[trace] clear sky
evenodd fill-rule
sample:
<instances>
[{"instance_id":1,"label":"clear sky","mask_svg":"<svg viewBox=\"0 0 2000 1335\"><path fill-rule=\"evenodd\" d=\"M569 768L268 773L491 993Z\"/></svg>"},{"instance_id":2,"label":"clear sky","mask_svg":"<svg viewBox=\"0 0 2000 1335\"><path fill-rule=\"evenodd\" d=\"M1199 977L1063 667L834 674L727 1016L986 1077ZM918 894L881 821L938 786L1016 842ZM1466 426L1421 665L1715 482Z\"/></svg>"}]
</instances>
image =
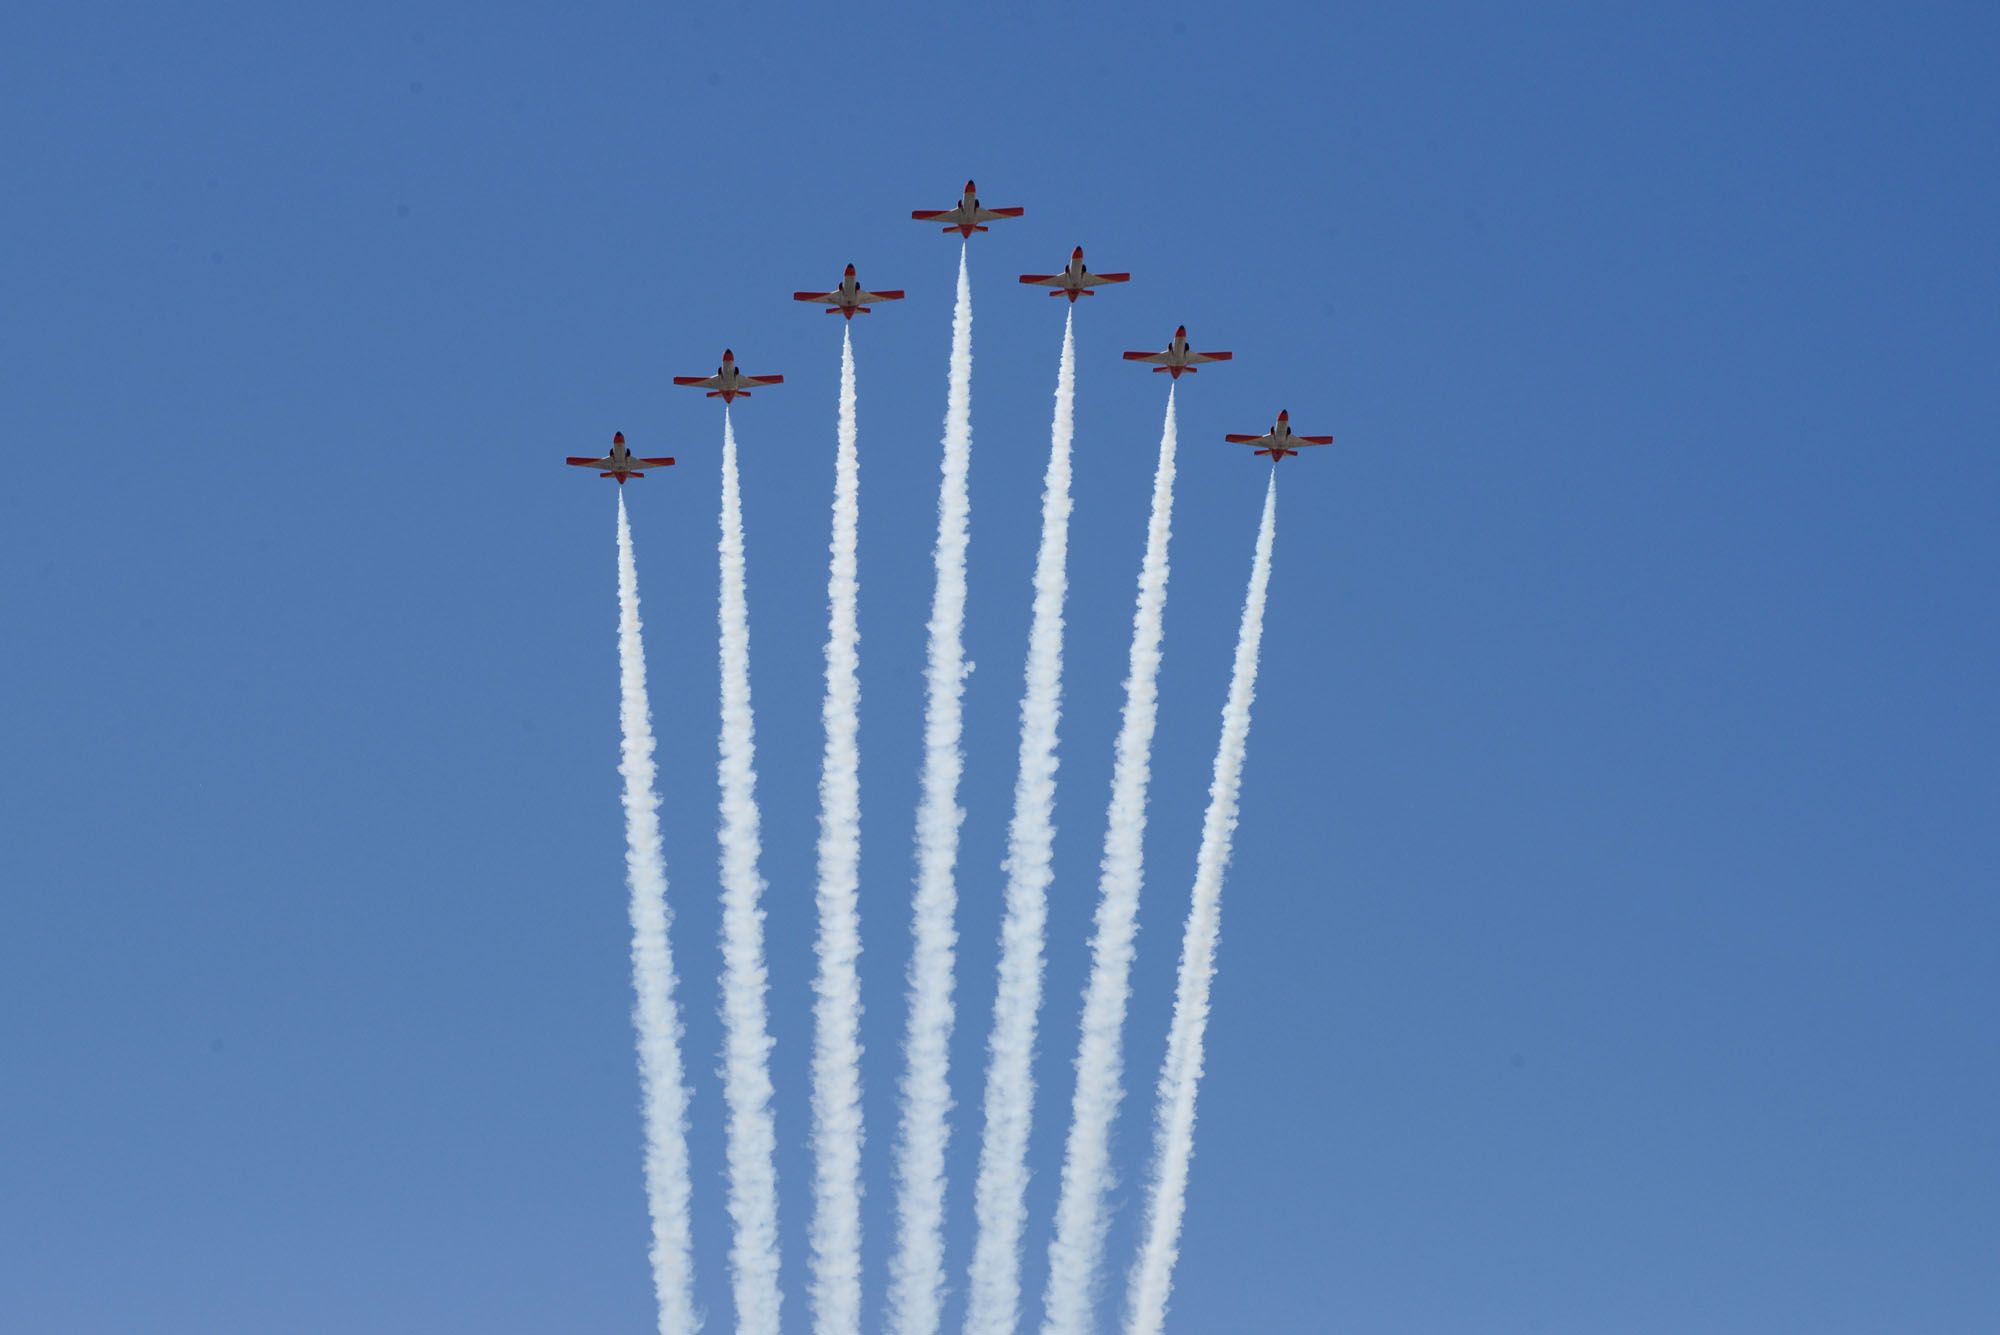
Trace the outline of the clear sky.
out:
<instances>
[{"instance_id":1,"label":"clear sky","mask_svg":"<svg viewBox=\"0 0 2000 1335\"><path fill-rule=\"evenodd\" d=\"M18 5L0 23L0 1326L15 1332L637 1332L650 1324L616 743L612 488L560 464L615 430L681 465L629 487L645 608L692 1083L697 1263L712 1330L727 1330L717 1011L716 404L668 384L735 348L747 370L788 378L741 408L789 1330L806 1328L806 1150L817 725L839 323L788 294L832 285L848 260L910 299L860 319L867 1301L878 1312L890 1239L920 702L951 286L958 248L910 210L948 207L965 178L1029 212L973 242L975 428L953 1181L948 1199L955 1327L971 1248L971 1185L1039 494L1063 305L1016 284L1081 244L1136 277L1080 306L1070 667L1026 1271L1035 1313L1071 1083L1070 1067L1127 633L1165 380L1118 361L1179 324L1238 359L1188 381L1108 1315L1122 1298L1198 824L1266 466L1220 442L1289 408L1300 430L1339 438L1283 468L1263 686L1248 761L1173 1327L1185 1331L1976 1332L2000 1329L2000 19L1985 5Z\"/></svg>"}]
</instances>

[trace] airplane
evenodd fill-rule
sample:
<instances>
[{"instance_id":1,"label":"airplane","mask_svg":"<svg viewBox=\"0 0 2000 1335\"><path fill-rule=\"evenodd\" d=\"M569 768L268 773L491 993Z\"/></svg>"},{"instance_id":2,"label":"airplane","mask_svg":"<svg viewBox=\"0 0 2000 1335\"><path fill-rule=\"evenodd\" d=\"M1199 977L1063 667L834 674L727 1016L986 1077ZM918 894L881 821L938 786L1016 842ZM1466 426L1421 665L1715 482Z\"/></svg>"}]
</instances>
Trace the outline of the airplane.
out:
<instances>
[{"instance_id":1,"label":"airplane","mask_svg":"<svg viewBox=\"0 0 2000 1335\"><path fill-rule=\"evenodd\" d=\"M850 263L846 266L841 284L831 292L797 292L793 294L795 301L816 302L826 305L829 313L837 311L850 321L854 313L870 313L870 303L898 300L905 298L904 290L891 290L872 292L861 289L858 284L854 265Z\"/></svg>"},{"instance_id":2,"label":"airplane","mask_svg":"<svg viewBox=\"0 0 2000 1335\"><path fill-rule=\"evenodd\" d=\"M1187 341L1187 331L1184 325L1178 327L1167 349L1161 352L1128 351L1123 354L1124 360L1154 363L1154 373L1167 372L1175 382L1183 372L1193 374L1198 365L1232 360L1233 353L1226 351L1203 353L1191 351Z\"/></svg>"},{"instance_id":3,"label":"airplane","mask_svg":"<svg viewBox=\"0 0 2000 1335\"><path fill-rule=\"evenodd\" d=\"M707 377L673 377L674 385L702 387L708 390L706 397L721 397L727 406L736 397L750 397L750 387L758 388L780 384L784 379L783 375L765 376L748 376L741 374L734 361L733 352L725 348L722 363L715 375Z\"/></svg>"},{"instance_id":4,"label":"airplane","mask_svg":"<svg viewBox=\"0 0 2000 1335\"><path fill-rule=\"evenodd\" d=\"M961 202L953 209L940 211L914 210L911 215L914 220L947 222L943 232L958 231L966 239L976 232L986 232L990 230L984 223L1003 218L1017 218L1024 215L1026 209L1019 207L992 209L983 206L977 196L975 181L967 180Z\"/></svg>"},{"instance_id":5,"label":"airplane","mask_svg":"<svg viewBox=\"0 0 2000 1335\"><path fill-rule=\"evenodd\" d=\"M1255 454L1270 457L1274 463L1284 457L1296 455L1300 446L1331 445L1333 436L1302 436L1294 434L1291 428L1287 411L1280 411L1271 431L1261 436L1230 434L1224 437L1230 443L1253 445Z\"/></svg>"},{"instance_id":6,"label":"airplane","mask_svg":"<svg viewBox=\"0 0 2000 1335\"><path fill-rule=\"evenodd\" d=\"M1080 295L1094 295L1091 289L1103 284L1129 281L1131 275L1127 273L1096 274L1089 271L1084 263L1083 250L1079 245L1073 251L1068 265L1063 272L1053 275L1022 274L1019 282L1052 287L1051 295L1067 295L1072 304Z\"/></svg>"},{"instance_id":7,"label":"airplane","mask_svg":"<svg viewBox=\"0 0 2000 1335\"><path fill-rule=\"evenodd\" d=\"M641 458L633 456L628 449L622 432L615 432L610 453L603 458L567 457L565 461L568 465L600 469L599 477L614 479L621 487L628 478L641 478L647 469L674 465L675 459L671 457Z\"/></svg>"}]
</instances>

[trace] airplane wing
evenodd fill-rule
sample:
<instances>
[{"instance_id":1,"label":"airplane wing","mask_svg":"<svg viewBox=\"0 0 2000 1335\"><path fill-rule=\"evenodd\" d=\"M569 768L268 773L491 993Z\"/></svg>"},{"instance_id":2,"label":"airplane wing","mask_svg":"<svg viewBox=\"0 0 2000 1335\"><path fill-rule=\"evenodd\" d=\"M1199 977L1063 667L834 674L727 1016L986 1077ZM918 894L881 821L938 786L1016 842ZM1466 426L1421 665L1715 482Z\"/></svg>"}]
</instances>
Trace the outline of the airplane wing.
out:
<instances>
[{"instance_id":1,"label":"airplane wing","mask_svg":"<svg viewBox=\"0 0 2000 1335\"><path fill-rule=\"evenodd\" d=\"M829 304L837 303L839 299L838 292L801 292L793 293L793 300L800 301L819 302Z\"/></svg>"},{"instance_id":2,"label":"airplane wing","mask_svg":"<svg viewBox=\"0 0 2000 1335\"><path fill-rule=\"evenodd\" d=\"M1233 353L1228 351L1200 353L1190 351L1187 356L1187 363L1191 365L1233 360Z\"/></svg>"},{"instance_id":3,"label":"airplane wing","mask_svg":"<svg viewBox=\"0 0 2000 1335\"><path fill-rule=\"evenodd\" d=\"M1017 207L993 209L982 207L977 210L975 221L983 222L994 219L1005 218L1015 218L1023 216L1025 212L1024 207Z\"/></svg>"},{"instance_id":4,"label":"airplane wing","mask_svg":"<svg viewBox=\"0 0 2000 1335\"><path fill-rule=\"evenodd\" d=\"M1066 278L1065 274L1048 275L1044 274L1022 274L1018 280L1022 283L1055 287L1063 285Z\"/></svg>"},{"instance_id":5,"label":"airplane wing","mask_svg":"<svg viewBox=\"0 0 2000 1335\"><path fill-rule=\"evenodd\" d=\"M857 297L857 301L864 305L879 302L905 299L905 290L887 290L880 292L860 292Z\"/></svg>"},{"instance_id":6,"label":"airplane wing","mask_svg":"<svg viewBox=\"0 0 2000 1335\"><path fill-rule=\"evenodd\" d=\"M1331 445L1334 439L1331 435L1321 436L1305 436L1295 435L1291 440L1292 444L1314 446Z\"/></svg>"},{"instance_id":7,"label":"airplane wing","mask_svg":"<svg viewBox=\"0 0 2000 1335\"><path fill-rule=\"evenodd\" d=\"M774 375L770 376L740 376L740 382L745 385L760 387L781 384L784 380L783 375Z\"/></svg>"},{"instance_id":8,"label":"airplane wing","mask_svg":"<svg viewBox=\"0 0 2000 1335\"><path fill-rule=\"evenodd\" d=\"M720 382L720 376L696 377L675 376L672 381L675 385L711 388L719 386Z\"/></svg>"},{"instance_id":9,"label":"airplane wing","mask_svg":"<svg viewBox=\"0 0 2000 1335\"><path fill-rule=\"evenodd\" d=\"M633 459L633 467L638 468L651 468L675 465L674 457L647 457Z\"/></svg>"},{"instance_id":10,"label":"airplane wing","mask_svg":"<svg viewBox=\"0 0 2000 1335\"><path fill-rule=\"evenodd\" d=\"M956 210L913 210L911 216L914 220L930 221L954 215Z\"/></svg>"},{"instance_id":11,"label":"airplane wing","mask_svg":"<svg viewBox=\"0 0 2000 1335\"><path fill-rule=\"evenodd\" d=\"M1162 365L1169 364L1170 354L1166 352L1126 351L1123 355L1123 359L1131 361L1148 362Z\"/></svg>"},{"instance_id":12,"label":"airplane wing","mask_svg":"<svg viewBox=\"0 0 2000 1335\"><path fill-rule=\"evenodd\" d=\"M1079 280L1082 285L1088 287L1111 283L1126 282L1132 277L1129 273L1109 273L1101 274L1087 273Z\"/></svg>"},{"instance_id":13,"label":"airplane wing","mask_svg":"<svg viewBox=\"0 0 2000 1335\"><path fill-rule=\"evenodd\" d=\"M1245 444L1258 444L1272 442L1273 436L1269 433L1261 435L1229 434L1225 436L1225 440L1230 443Z\"/></svg>"},{"instance_id":14,"label":"airplane wing","mask_svg":"<svg viewBox=\"0 0 2000 1335\"><path fill-rule=\"evenodd\" d=\"M607 456L602 458L576 457L566 457L565 461L567 465L595 468L607 468L611 466L611 459Z\"/></svg>"}]
</instances>

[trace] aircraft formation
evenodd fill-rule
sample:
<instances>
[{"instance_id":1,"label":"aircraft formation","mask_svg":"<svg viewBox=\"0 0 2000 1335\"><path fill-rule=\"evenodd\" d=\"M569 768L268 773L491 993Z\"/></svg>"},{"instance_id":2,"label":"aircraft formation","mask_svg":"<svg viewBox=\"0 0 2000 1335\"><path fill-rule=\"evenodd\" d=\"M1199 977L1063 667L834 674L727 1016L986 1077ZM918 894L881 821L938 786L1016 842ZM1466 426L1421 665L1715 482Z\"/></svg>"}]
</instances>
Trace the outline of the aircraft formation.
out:
<instances>
[{"instance_id":1,"label":"aircraft formation","mask_svg":"<svg viewBox=\"0 0 2000 1335\"><path fill-rule=\"evenodd\" d=\"M946 210L912 210L912 220L944 223L943 233L957 233L964 239L989 230L992 221L1023 217L1024 207L987 208L979 199L975 182L968 179L958 205ZM875 305L905 298L904 289L867 290L859 285L854 264L849 263L835 289L821 292L795 291L793 300L818 304L850 321L857 314L870 314ZM1130 272L1096 273L1087 268L1081 245L1058 274L1020 274L1020 283L1048 288L1051 296L1065 296L1073 306L1079 297L1096 295L1097 287L1130 281ZM720 366L711 376L674 376L674 385L703 388L709 398L721 398L725 404L750 396L753 389L783 384L783 375L748 376L739 371L732 351L725 348ZM1233 360L1230 351L1197 352L1189 345L1186 325L1181 325L1163 351L1126 351L1124 360L1151 364L1153 372L1167 372L1174 381L1204 365ZM1296 435L1290 424L1288 411L1279 411L1271 430L1259 435L1227 434L1226 442L1250 446L1254 455L1277 461L1297 455L1301 447L1332 444L1332 435ZM612 451L603 458L567 457L566 464L599 469L599 476L615 480L620 485L652 468L673 465L673 458L638 458L629 453L622 432L614 433Z\"/></svg>"}]
</instances>

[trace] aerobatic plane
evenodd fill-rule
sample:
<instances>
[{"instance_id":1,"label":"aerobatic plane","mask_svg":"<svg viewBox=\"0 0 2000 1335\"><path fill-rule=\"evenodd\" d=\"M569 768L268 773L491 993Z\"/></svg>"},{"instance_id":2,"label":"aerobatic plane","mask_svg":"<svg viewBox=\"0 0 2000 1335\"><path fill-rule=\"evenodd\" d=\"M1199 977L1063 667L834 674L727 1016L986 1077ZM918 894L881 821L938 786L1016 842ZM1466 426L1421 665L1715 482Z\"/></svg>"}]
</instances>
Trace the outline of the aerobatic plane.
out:
<instances>
[{"instance_id":1,"label":"aerobatic plane","mask_svg":"<svg viewBox=\"0 0 2000 1335\"><path fill-rule=\"evenodd\" d=\"M1275 462L1285 457L1297 454L1299 447L1331 445L1333 436L1301 436L1292 432L1287 411L1280 411L1271 432L1259 436L1236 434L1226 435L1225 439L1230 443L1251 445L1255 454L1269 457Z\"/></svg>"},{"instance_id":2,"label":"aerobatic plane","mask_svg":"<svg viewBox=\"0 0 2000 1335\"><path fill-rule=\"evenodd\" d=\"M674 457L641 458L633 456L628 449L622 432L615 432L610 453L602 458L580 457L567 457L565 461L568 465L598 469L600 477L614 479L621 487L628 478L639 478L649 469L675 465Z\"/></svg>"},{"instance_id":3,"label":"aerobatic plane","mask_svg":"<svg viewBox=\"0 0 2000 1335\"><path fill-rule=\"evenodd\" d=\"M857 284L855 265L850 263L846 266L841 284L831 292L797 292L793 294L795 301L822 303L830 313L837 311L850 320L855 313L871 313L870 306L874 303L904 299L904 290L866 291Z\"/></svg>"},{"instance_id":4,"label":"aerobatic plane","mask_svg":"<svg viewBox=\"0 0 2000 1335\"><path fill-rule=\"evenodd\" d=\"M1019 282L1045 286L1054 289L1050 295L1066 295L1073 304L1080 295L1094 295L1091 289L1099 285L1129 281L1131 275L1127 273L1096 274L1089 271L1085 265L1083 249L1079 246L1073 250L1068 266L1060 273L1052 275L1022 274Z\"/></svg>"},{"instance_id":5,"label":"aerobatic plane","mask_svg":"<svg viewBox=\"0 0 2000 1335\"><path fill-rule=\"evenodd\" d=\"M1019 207L993 209L984 207L977 196L975 181L967 180L961 202L952 209L940 211L928 210L914 210L911 215L914 220L945 222L944 232L958 231L967 240L976 232L986 232L990 229L983 224L997 219L1022 217L1026 209Z\"/></svg>"},{"instance_id":6,"label":"aerobatic plane","mask_svg":"<svg viewBox=\"0 0 2000 1335\"><path fill-rule=\"evenodd\" d=\"M721 365L712 377L672 377L675 385L701 387L708 391L706 397L721 397L727 405L736 397L749 397L751 388L759 388L781 384L785 378L781 375L763 376L747 376L742 374L735 364L732 350L725 349Z\"/></svg>"},{"instance_id":7,"label":"aerobatic plane","mask_svg":"<svg viewBox=\"0 0 2000 1335\"><path fill-rule=\"evenodd\" d=\"M1161 352L1128 351L1123 354L1124 360L1152 363L1154 372L1167 372L1174 381L1184 372L1192 374L1198 365L1232 360L1233 353L1226 351L1202 353L1191 350L1187 341L1187 331L1184 325L1177 328L1167 349Z\"/></svg>"}]
</instances>

